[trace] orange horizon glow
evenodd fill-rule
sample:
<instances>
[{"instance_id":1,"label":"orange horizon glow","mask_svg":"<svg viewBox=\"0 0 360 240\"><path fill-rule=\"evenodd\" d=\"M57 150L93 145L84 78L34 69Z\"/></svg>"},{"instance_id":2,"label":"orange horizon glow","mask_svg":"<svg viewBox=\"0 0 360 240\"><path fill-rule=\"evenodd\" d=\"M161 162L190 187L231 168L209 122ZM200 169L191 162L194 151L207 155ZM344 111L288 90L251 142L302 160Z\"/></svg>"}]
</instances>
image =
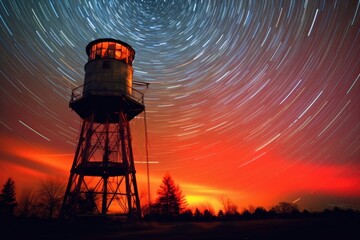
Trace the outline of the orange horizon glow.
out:
<instances>
[{"instance_id":1,"label":"orange horizon glow","mask_svg":"<svg viewBox=\"0 0 360 240\"><path fill-rule=\"evenodd\" d=\"M345 166L305 163L298 161L284 169L288 165L288 161L272 157L262 157L239 168L244 171L230 182L221 182L210 185L200 179L182 179L180 170L172 172L168 171L153 173L150 166L151 202L156 200L156 192L161 183L163 175L167 172L173 176L175 183L179 185L185 195L189 208L210 209L216 213L223 208L223 202L229 200L238 206L239 210L252 206L260 206L269 208L281 201L294 202L301 206L303 199L313 194L355 197L360 198L360 177L358 173L360 169L360 164L349 166ZM4 173L0 179L3 184L9 176L15 180L19 195L23 189L35 188L40 181L55 177L67 183L70 169L73 159L73 154L67 153L59 153L49 149L45 150L36 150L14 139L6 142L2 136L0 143L5 147L7 156L25 161L14 162L1 160L0 170ZM143 205L148 204L147 193L147 184L146 165L142 163L136 163L139 194ZM256 169L257 174L247 175L246 168ZM39 166L34 170L33 165ZM21 149L19 152L14 149ZM155 163L161 164L161 161Z\"/></svg>"}]
</instances>

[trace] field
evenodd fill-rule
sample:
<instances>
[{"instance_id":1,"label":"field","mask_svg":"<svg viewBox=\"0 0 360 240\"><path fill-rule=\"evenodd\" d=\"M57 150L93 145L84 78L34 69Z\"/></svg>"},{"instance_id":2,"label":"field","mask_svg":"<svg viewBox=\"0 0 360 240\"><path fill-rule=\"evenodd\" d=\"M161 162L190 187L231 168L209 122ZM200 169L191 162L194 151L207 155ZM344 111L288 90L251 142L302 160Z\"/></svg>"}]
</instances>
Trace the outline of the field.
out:
<instances>
[{"instance_id":1,"label":"field","mask_svg":"<svg viewBox=\"0 0 360 240\"><path fill-rule=\"evenodd\" d=\"M97 240L102 239L106 240L121 239L132 240L136 239L143 240L186 240L197 239L195 240L216 239L222 240L231 239L243 240L260 239L360 239L360 223L351 219L321 218L312 218L308 219L281 219L226 222L192 222L160 223L154 222L132 225L116 224L112 223L103 225L94 224L94 222L83 224L61 224L57 222L47 223L32 223L25 226L18 224L11 229L8 233L13 239L76 239Z\"/></svg>"}]
</instances>

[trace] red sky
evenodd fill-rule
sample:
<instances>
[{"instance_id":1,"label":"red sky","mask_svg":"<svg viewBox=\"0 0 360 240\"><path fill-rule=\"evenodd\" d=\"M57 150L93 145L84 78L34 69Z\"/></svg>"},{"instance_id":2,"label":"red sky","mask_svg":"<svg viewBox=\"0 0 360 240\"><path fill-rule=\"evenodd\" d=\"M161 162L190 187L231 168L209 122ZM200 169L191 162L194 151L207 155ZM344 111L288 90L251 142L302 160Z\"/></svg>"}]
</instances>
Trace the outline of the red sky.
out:
<instances>
[{"instance_id":1,"label":"red sky","mask_svg":"<svg viewBox=\"0 0 360 240\"><path fill-rule=\"evenodd\" d=\"M210 208L216 211L222 208L224 201L230 200L241 209L251 206L262 206L269 208L281 201L295 202L301 209L320 210L325 207L332 208L332 204L343 204L356 207L360 198L359 186L360 180L359 172L360 164L353 164L348 166L331 164L303 163L295 159L290 162L278 156L270 155L265 153L251 159L233 169L233 164L226 164L226 160L221 160L215 156L207 158L207 163L202 165L202 173L190 172L193 164L197 170L198 160L194 160L195 164L190 163L187 167L175 169L159 169L160 162L168 160L151 161L150 168L151 196L153 201L156 196L156 191L160 184L163 174L169 172L180 186L191 208ZM51 178L55 178L67 183L70 167L73 160L73 154L70 147L68 152L58 152L54 149L36 149L29 144L10 137L1 137L1 145L4 149L0 167L3 173L0 179L3 184L8 176L16 180L17 191L20 196L24 189L36 189L40 181ZM147 183L146 166L142 163L136 163L137 175L140 194L144 205L147 201ZM222 159L229 159L231 156L222 156Z\"/></svg>"}]
</instances>

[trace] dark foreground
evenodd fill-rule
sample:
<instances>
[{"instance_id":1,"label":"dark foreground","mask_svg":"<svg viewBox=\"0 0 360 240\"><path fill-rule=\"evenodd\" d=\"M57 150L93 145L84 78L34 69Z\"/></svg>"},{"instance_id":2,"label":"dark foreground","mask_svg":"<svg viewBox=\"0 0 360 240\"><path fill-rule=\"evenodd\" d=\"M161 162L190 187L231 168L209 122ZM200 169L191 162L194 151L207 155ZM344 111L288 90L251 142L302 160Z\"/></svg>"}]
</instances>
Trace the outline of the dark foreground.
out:
<instances>
[{"instance_id":1,"label":"dark foreground","mask_svg":"<svg viewBox=\"0 0 360 240\"><path fill-rule=\"evenodd\" d=\"M112 222L99 224L94 222L70 223L29 221L9 224L2 231L1 239L75 239L79 240L84 239L88 240L109 239L107 240L119 239L134 240L132 239L147 240L160 240L164 239L169 240L190 240L217 239L221 240L230 239L296 239L360 239L360 219L321 218L307 218L305 219L279 219L224 222L189 222L167 223L148 222L131 225Z\"/></svg>"}]
</instances>

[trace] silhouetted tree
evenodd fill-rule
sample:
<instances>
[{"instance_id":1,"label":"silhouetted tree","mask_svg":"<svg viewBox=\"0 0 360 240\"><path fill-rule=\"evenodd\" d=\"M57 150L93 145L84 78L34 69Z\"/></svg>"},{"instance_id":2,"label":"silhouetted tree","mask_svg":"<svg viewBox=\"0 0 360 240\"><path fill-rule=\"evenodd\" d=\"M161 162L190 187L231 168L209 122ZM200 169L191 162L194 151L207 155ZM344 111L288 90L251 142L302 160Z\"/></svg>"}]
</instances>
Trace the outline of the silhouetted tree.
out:
<instances>
[{"instance_id":1,"label":"silhouetted tree","mask_svg":"<svg viewBox=\"0 0 360 240\"><path fill-rule=\"evenodd\" d=\"M79 213L82 214L93 214L98 212L97 203L97 196L93 189L91 189L79 198Z\"/></svg>"},{"instance_id":2,"label":"silhouetted tree","mask_svg":"<svg viewBox=\"0 0 360 240\"><path fill-rule=\"evenodd\" d=\"M224 214L223 210L220 209L217 216L219 220L223 220L224 218Z\"/></svg>"},{"instance_id":3,"label":"silhouetted tree","mask_svg":"<svg viewBox=\"0 0 360 240\"><path fill-rule=\"evenodd\" d=\"M252 217L252 215L248 209L245 209L242 213L242 218L246 220L250 220Z\"/></svg>"},{"instance_id":4,"label":"silhouetted tree","mask_svg":"<svg viewBox=\"0 0 360 240\"><path fill-rule=\"evenodd\" d=\"M294 216L298 214L299 214L299 212L298 208L295 204L286 202L280 202L280 203L273 207L271 207L273 208L269 211L272 212L279 216L286 217Z\"/></svg>"},{"instance_id":5,"label":"silhouetted tree","mask_svg":"<svg viewBox=\"0 0 360 240\"><path fill-rule=\"evenodd\" d=\"M209 209L205 209L203 213L203 217L205 221L211 221L215 219L215 217L213 211Z\"/></svg>"},{"instance_id":6,"label":"silhouetted tree","mask_svg":"<svg viewBox=\"0 0 360 240\"><path fill-rule=\"evenodd\" d=\"M254 211L253 213L253 217L257 219L263 219L267 218L268 214L268 213L265 208L261 207L257 207Z\"/></svg>"},{"instance_id":7,"label":"silhouetted tree","mask_svg":"<svg viewBox=\"0 0 360 240\"><path fill-rule=\"evenodd\" d=\"M189 209L187 209L183 211L180 215L180 220L185 221L191 221L193 218L193 214L191 210Z\"/></svg>"},{"instance_id":8,"label":"silhouetted tree","mask_svg":"<svg viewBox=\"0 0 360 240\"><path fill-rule=\"evenodd\" d=\"M224 210L226 216L237 216L239 215L238 208L230 199L225 199L227 200L222 199L222 202Z\"/></svg>"},{"instance_id":9,"label":"silhouetted tree","mask_svg":"<svg viewBox=\"0 0 360 240\"><path fill-rule=\"evenodd\" d=\"M17 210L17 215L20 217L25 217L25 218L33 216L37 215L36 214L36 204L35 197L32 190L30 189L24 189L21 194L20 196L18 205Z\"/></svg>"},{"instance_id":10,"label":"silhouetted tree","mask_svg":"<svg viewBox=\"0 0 360 240\"><path fill-rule=\"evenodd\" d=\"M303 217L310 217L311 215L311 213L307 210L305 208L301 214Z\"/></svg>"},{"instance_id":11,"label":"silhouetted tree","mask_svg":"<svg viewBox=\"0 0 360 240\"><path fill-rule=\"evenodd\" d=\"M16 200L15 183L10 177L3 186L0 196L0 218L11 218L15 216L15 208L16 208L18 204Z\"/></svg>"},{"instance_id":12,"label":"silhouetted tree","mask_svg":"<svg viewBox=\"0 0 360 240\"><path fill-rule=\"evenodd\" d=\"M187 203L185 197L182 192L179 186L174 184L175 183L171 176L167 173L163 178L162 183L159 188L157 192L158 197L156 200L154 207L157 214L166 218L178 217L182 210L186 207Z\"/></svg>"},{"instance_id":13,"label":"silhouetted tree","mask_svg":"<svg viewBox=\"0 0 360 240\"><path fill-rule=\"evenodd\" d=\"M201 212L197 207L194 212L194 216L193 214L195 220L200 221L202 218L202 213Z\"/></svg>"},{"instance_id":14,"label":"silhouetted tree","mask_svg":"<svg viewBox=\"0 0 360 240\"><path fill-rule=\"evenodd\" d=\"M51 219L57 217L59 213L61 206L62 201L65 187L65 184L58 180L53 179L49 179L46 181L41 182L39 192L38 201L38 205L40 209L40 215L43 217Z\"/></svg>"}]
</instances>

